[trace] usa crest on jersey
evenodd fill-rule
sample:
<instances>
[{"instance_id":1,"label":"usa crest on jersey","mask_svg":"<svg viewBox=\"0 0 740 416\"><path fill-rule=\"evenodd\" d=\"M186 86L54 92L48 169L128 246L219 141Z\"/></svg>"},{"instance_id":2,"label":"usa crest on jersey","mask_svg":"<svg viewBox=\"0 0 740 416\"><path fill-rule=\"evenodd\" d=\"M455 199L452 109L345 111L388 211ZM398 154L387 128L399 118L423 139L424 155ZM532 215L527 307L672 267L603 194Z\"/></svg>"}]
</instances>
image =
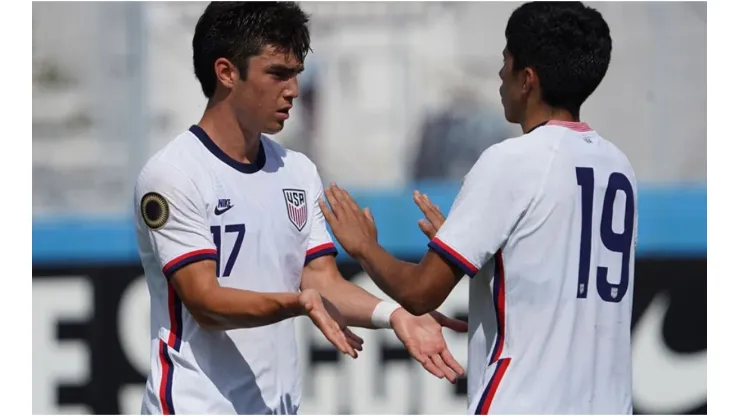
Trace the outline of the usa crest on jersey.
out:
<instances>
[{"instance_id":1,"label":"usa crest on jersey","mask_svg":"<svg viewBox=\"0 0 740 416\"><path fill-rule=\"evenodd\" d=\"M304 190L292 189L283 189L289 219L298 230L298 231L302 231L307 222L308 216L308 212L306 194Z\"/></svg>"}]
</instances>

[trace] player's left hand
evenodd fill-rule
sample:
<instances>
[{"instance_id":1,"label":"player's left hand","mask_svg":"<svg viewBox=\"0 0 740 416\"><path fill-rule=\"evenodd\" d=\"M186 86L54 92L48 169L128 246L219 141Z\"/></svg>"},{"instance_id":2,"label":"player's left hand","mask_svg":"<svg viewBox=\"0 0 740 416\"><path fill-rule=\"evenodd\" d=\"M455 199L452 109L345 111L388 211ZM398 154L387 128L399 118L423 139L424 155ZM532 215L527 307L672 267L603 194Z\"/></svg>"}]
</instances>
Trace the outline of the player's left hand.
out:
<instances>
[{"instance_id":1,"label":"player's left hand","mask_svg":"<svg viewBox=\"0 0 740 416\"><path fill-rule=\"evenodd\" d=\"M368 208L361 209L346 190L333 184L325 192L329 207L323 200L319 201L320 207L335 237L349 255L355 258L368 246L377 242L377 230L372 216Z\"/></svg>"},{"instance_id":2,"label":"player's left hand","mask_svg":"<svg viewBox=\"0 0 740 416\"><path fill-rule=\"evenodd\" d=\"M452 355L448 348L442 333L442 327L446 327L458 332L467 332L468 328L467 323L456 319L452 319L436 311L420 316L415 316L402 309L398 309L391 316L391 325L396 335L408 350L412 357L422 364L427 371L439 378L445 378L454 384L460 376L465 374L464 370Z\"/></svg>"}]
</instances>

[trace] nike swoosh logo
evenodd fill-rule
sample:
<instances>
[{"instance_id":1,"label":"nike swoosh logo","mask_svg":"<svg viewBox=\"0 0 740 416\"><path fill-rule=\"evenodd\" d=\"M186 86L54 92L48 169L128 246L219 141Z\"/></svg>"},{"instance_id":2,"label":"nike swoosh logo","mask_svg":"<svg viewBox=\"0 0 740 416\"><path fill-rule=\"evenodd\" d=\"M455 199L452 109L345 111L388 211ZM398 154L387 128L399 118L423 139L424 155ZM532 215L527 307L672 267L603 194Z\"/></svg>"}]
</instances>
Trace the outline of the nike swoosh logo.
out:
<instances>
[{"instance_id":1,"label":"nike swoosh logo","mask_svg":"<svg viewBox=\"0 0 740 416\"><path fill-rule=\"evenodd\" d=\"M637 324L633 332L633 400L642 412L677 414L702 405L707 401L707 351L692 353L676 353L666 345L662 330L669 305L669 297L661 292L654 299Z\"/></svg>"},{"instance_id":2,"label":"nike swoosh logo","mask_svg":"<svg viewBox=\"0 0 740 416\"><path fill-rule=\"evenodd\" d=\"M217 206L214 211L215 215L221 215L231 209L235 205L231 205L221 210Z\"/></svg>"}]
</instances>

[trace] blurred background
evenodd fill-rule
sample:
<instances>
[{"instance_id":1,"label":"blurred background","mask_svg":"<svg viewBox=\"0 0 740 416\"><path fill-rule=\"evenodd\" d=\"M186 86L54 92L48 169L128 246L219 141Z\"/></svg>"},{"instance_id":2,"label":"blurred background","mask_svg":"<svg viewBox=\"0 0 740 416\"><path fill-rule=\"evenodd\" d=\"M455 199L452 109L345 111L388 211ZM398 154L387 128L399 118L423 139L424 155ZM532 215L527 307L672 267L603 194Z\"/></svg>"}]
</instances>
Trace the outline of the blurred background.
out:
<instances>
[{"instance_id":1,"label":"blurred background","mask_svg":"<svg viewBox=\"0 0 740 416\"><path fill-rule=\"evenodd\" d=\"M198 121L206 104L192 70L191 40L195 24L206 2L33 2L33 413L138 413L148 364L149 300L138 257L133 229L133 182L147 158L182 131ZM410 192L419 187L447 211L464 175L484 148L522 132L505 121L497 92L506 20L519 2L494 3L474 2L306 2L301 5L311 14L312 50L300 79L301 94L284 131L273 137L288 147L308 154L318 166L325 181L338 181L374 211L382 244L404 259L417 260L425 250L425 238L416 228L417 213ZM706 3L594 3L611 26L614 47L612 63L604 82L583 108L582 119L622 149L632 161L639 180L640 235L636 268L633 326L633 376L636 413L706 413ZM299 325L304 378L302 413L466 413L466 382L453 386L425 374L388 331L358 331L368 342L362 357L352 362L337 355L306 321ZM467 315L467 280L463 280L441 310L461 318ZM338 258L344 276L378 294L358 265L342 253ZM453 354L466 363L466 335L448 334Z\"/></svg>"}]
</instances>

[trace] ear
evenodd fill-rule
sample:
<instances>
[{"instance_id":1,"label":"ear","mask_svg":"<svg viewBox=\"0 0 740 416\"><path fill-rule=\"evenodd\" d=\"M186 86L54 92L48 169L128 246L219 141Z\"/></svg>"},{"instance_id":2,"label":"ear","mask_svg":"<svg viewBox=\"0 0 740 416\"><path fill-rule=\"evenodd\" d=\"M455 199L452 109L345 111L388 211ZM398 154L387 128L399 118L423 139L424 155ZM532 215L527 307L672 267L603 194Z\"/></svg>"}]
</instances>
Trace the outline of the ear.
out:
<instances>
[{"instance_id":1,"label":"ear","mask_svg":"<svg viewBox=\"0 0 740 416\"><path fill-rule=\"evenodd\" d=\"M536 73L533 69L529 67L525 67L522 71L523 76L522 85L522 93L527 94L533 91L536 85L539 81Z\"/></svg>"},{"instance_id":2,"label":"ear","mask_svg":"<svg viewBox=\"0 0 740 416\"><path fill-rule=\"evenodd\" d=\"M235 83L238 78L238 70L228 59L224 58L218 58L214 64L214 68L217 80L221 84L228 89L234 88Z\"/></svg>"}]
</instances>

